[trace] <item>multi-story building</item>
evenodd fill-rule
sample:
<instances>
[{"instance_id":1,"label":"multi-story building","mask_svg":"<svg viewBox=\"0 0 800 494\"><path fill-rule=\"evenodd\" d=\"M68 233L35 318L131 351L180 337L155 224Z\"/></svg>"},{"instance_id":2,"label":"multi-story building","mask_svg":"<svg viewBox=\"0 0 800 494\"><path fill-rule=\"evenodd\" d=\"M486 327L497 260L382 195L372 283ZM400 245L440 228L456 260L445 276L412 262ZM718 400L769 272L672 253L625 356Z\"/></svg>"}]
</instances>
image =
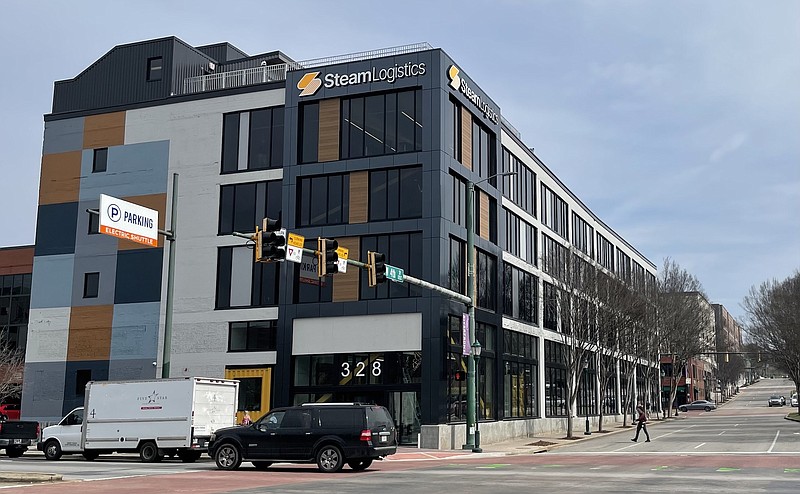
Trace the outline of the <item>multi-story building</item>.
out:
<instances>
[{"instance_id":1,"label":"multi-story building","mask_svg":"<svg viewBox=\"0 0 800 494\"><path fill-rule=\"evenodd\" d=\"M726 375L717 377L718 390L721 400L731 395L739 385L743 382L745 374L745 368L740 369L735 366L736 357L732 356L742 352L742 331L741 326L722 304L712 304L714 312L716 349L720 354L721 359L719 363L720 371ZM744 365L744 360L750 356L743 356L738 359ZM733 359L734 366L727 368Z\"/></svg>"},{"instance_id":2,"label":"multi-story building","mask_svg":"<svg viewBox=\"0 0 800 494\"><path fill-rule=\"evenodd\" d=\"M17 349L24 350L26 345L27 327L29 320L29 314L34 247L30 246L0 248L0 348Z\"/></svg>"},{"instance_id":3,"label":"multi-story building","mask_svg":"<svg viewBox=\"0 0 800 494\"><path fill-rule=\"evenodd\" d=\"M559 341L559 321L544 313L542 299L555 291L545 260L571 251L635 284L653 284L656 267L587 208L536 155L501 114L500 108L444 51L421 44L295 63L280 51L250 56L227 43L194 47L172 37L117 46L71 80L55 82L52 112L46 117L23 415L53 420L79 403L87 380L151 378L162 374L168 265L166 247L149 248L98 233L97 217L86 211L98 207L100 193L159 210L159 228L176 226L170 376L206 375L240 379L240 408L255 418L272 406L311 401L373 401L388 406L400 427L402 442L414 442L428 431L436 445L463 440L464 402L461 303L420 287L391 283L368 287L366 272L350 267L347 272L319 279L313 255L299 263L253 263L253 245L232 233L254 231L264 217L276 218L291 232L303 235L312 250L318 237L336 238L353 259L366 260L368 250L385 253L387 262L412 276L466 294L466 184L475 182L476 328L483 350L479 367L479 413L485 441L528 432L536 420L540 429L564 427L565 403L544 396L564 396L566 373ZM582 413L596 415L598 400L586 400ZM177 201L177 219L167 217L173 200ZM587 370L586 386L597 385ZM619 414L619 398L609 411ZM170 192L178 175L177 196Z\"/></svg>"}]
</instances>

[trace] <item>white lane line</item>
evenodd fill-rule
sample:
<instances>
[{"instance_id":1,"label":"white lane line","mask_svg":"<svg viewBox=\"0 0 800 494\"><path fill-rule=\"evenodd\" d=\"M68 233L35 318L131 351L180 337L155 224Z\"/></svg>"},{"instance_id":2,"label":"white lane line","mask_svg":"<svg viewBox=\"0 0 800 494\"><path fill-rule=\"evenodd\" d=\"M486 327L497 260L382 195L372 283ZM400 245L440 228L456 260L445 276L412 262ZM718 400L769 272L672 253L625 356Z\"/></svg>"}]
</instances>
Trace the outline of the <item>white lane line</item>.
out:
<instances>
[{"instance_id":1,"label":"white lane line","mask_svg":"<svg viewBox=\"0 0 800 494\"><path fill-rule=\"evenodd\" d=\"M724 430L717 435L721 435L720 436L724 434L725 434L726 430Z\"/></svg>"},{"instance_id":2,"label":"white lane line","mask_svg":"<svg viewBox=\"0 0 800 494\"><path fill-rule=\"evenodd\" d=\"M767 452L768 453L772 453L774 447L776 443L780 433L780 430L778 430L772 443L772 444Z\"/></svg>"},{"instance_id":3,"label":"white lane line","mask_svg":"<svg viewBox=\"0 0 800 494\"><path fill-rule=\"evenodd\" d=\"M673 434L687 430L691 428L695 427L695 425L690 425L690 426L667 433L660 436L654 437L654 440L662 438ZM617 449L612 452L615 452L622 451L633 447L638 445L638 443L636 443Z\"/></svg>"},{"instance_id":4,"label":"white lane line","mask_svg":"<svg viewBox=\"0 0 800 494\"><path fill-rule=\"evenodd\" d=\"M705 445L707 443L703 442L705 443L702 443L694 447L696 448L693 449L697 449Z\"/></svg>"}]
</instances>

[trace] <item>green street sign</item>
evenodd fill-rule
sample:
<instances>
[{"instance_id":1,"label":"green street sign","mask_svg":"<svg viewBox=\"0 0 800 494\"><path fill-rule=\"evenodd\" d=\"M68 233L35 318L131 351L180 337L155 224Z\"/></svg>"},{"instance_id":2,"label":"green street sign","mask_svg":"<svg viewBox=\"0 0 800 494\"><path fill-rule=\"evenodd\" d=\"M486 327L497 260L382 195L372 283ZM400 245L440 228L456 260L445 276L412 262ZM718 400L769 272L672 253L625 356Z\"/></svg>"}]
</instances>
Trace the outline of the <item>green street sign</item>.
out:
<instances>
[{"instance_id":1,"label":"green street sign","mask_svg":"<svg viewBox=\"0 0 800 494\"><path fill-rule=\"evenodd\" d=\"M386 264L386 278L397 283L404 283L404 269L400 268Z\"/></svg>"}]
</instances>

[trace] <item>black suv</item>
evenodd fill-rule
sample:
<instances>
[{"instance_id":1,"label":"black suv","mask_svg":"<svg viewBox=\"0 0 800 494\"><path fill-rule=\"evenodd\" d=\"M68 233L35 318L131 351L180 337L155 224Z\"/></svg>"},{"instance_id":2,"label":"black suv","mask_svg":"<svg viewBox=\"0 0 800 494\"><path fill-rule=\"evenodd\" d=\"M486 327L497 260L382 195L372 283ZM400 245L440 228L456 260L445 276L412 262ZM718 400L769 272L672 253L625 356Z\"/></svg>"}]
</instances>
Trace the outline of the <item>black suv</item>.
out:
<instances>
[{"instance_id":1,"label":"black suv","mask_svg":"<svg viewBox=\"0 0 800 494\"><path fill-rule=\"evenodd\" d=\"M374 459L381 459L396 452L397 446L396 432L393 421L386 408L376 405L349 403L335 403L327 404L313 403L290 407L274 409L249 426L239 426L217 430L211 437L209 445L209 455L215 459L217 467L224 470L236 470L243 461L250 461L259 470L267 468L274 462L307 463L315 462L322 472L337 472L346 464L358 471L368 468Z\"/></svg>"}]
</instances>

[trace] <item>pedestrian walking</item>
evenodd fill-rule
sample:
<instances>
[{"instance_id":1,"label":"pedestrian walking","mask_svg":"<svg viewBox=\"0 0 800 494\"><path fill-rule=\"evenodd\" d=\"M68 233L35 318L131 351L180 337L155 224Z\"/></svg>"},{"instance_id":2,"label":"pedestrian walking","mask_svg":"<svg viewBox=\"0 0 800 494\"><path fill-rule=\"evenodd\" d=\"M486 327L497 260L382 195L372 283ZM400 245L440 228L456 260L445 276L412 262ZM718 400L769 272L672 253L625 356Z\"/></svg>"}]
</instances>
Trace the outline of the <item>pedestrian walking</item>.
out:
<instances>
[{"instance_id":1,"label":"pedestrian walking","mask_svg":"<svg viewBox=\"0 0 800 494\"><path fill-rule=\"evenodd\" d=\"M638 423L635 437L630 440L637 443L640 432L643 430L647 438L645 442L650 442L650 437L646 427L647 420L647 416L644 408L642 405L638 405L636 409L638 413Z\"/></svg>"},{"instance_id":2,"label":"pedestrian walking","mask_svg":"<svg viewBox=\"0 0 800 494\"><path fill-rule=\"evenodd\" d=\"M249 411L245 411L244 414L241 424L241 425L246 426L250 425L252 423L251 418L249 414Z\"/></svg>"}]
</instances>

